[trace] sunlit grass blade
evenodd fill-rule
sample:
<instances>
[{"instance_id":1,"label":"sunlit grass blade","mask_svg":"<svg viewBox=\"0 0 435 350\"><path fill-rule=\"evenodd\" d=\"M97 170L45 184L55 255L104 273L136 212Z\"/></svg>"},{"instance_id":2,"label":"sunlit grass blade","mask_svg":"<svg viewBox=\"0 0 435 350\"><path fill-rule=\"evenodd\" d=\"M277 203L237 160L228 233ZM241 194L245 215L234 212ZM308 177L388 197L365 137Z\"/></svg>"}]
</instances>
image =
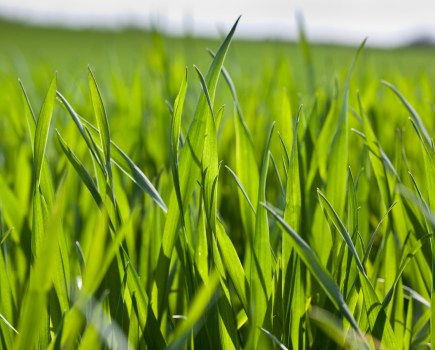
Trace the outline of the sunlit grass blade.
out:
<instances>
[{"instance_id":1,"label":"sunlit grass blade","mask_svg":"<svg viewBox=\"0 0 435 350\"><path fill-rule=\"evenodd\" d=\"M258 199L255 232L253 236L252 254L252 258L250 276L250 303L251 307L250 314L253 328L250 340L255 346L259 346L258 340L260 335L259 327L271 328L271 307L272 277L272 256L270 244L269 229L267 214L266 209L260 204L266 201L266 188L267 176L269 165L269 150L274 128L274 123L269 130L268 137L263 156L260 179L260 185L258 191Z\"/></svg>"},{"instance_id":2,"label":"sunlit grass blade","mask_svg":"<svg viewBox=\"0 0 435 350\"><path fill-rule=\"evenodd\" d=\"M136 184L140 188L154 200L164 212L167 212L167 207L156 188L142 171L122 149L115 143L111 140L111 152L112 162ZM85 126L80 121L80 124L84 132L89 143L90 150L93 150L94 157L98 162L100 158L97 154L101 151L97 146L96 151L91 135L98 135L99 133L97 128L85 119L81 119Z\"/></svg>"},{"instance_id":3,"label":"sunlit grass blade","mask_svg":"<svg viewBox=\"0 0 435 350\"><path fill-rule=\"evenodd\" d=\"M113 153L112 151L113 160L118 167L135 183L146 193L150 196L159 207L165 212L168 210L165 203L157 190L151 182L135 163L119 148L116 144L112 143L113 147Z\"/></svg>"},{"instance_id":4,"label":"sunlit grass blade","mask_svg":"<svg viewBox=\"0 0 435 350\"><path fill-rule=\"evenodd\" d=\"M283 312L285 316L285 322L289 322L291 318L289 335L294 348L299 348L299 338L301 318L304 312L303 291L304 290L301 271L301 266L296 255L292 261L291 255L292 247L291 238L285 234L282 237L282 263L283 285L281 289L283 304ZM280 139L288 160L288 167L286 183L285 209L283 218L288 223L290 227L294 227L298 233L301 228L302 206L302 191L300 177L298 139L297 134L300 114L302 106L299 106L298 114L293 129L293 141L290 155L287 152L287 148L280 135Z\"/></svg>"},{"instance_id":5,"label":"sunlit grass blade","mask_svg":"<svg viewBox=\"0 0 435 350\"><path fill-rule=\"evenodd\" d=\"M218 221L216 235L220 253L225 268L234 285L235 290L241 302L243 307L247 313L249 312L248 303L249 298L248 294L249 288L248 282L246 278L245 272L234 247L230 239L226 233L222 224Z\"/></svg>"},{"instance_id":6,"label":"sunlit grass blade","mask_svg":"<svg viewBox=\"0 0 435 350\"><path fill-rule=\"evenodd\" d=\"M48 136L51 119L54 106L55 99L56 93L56 75L52 81L49 88L41 109L38 119L35 132L34 147L34 154L35 176L36 181L39 185L41 179L42 165L44 158Z\"/></svg>"},{"instance_id":7,"label":"sunlit grass blade","mask_svg":"<svg viewBox=\"0 0 435 350\"><path fill-rule=\"evenodd\" d=\"M181 219L184 227L183 205L181 194L179 175L178 164L178 160L179 144L181 128L181 120L183 108L184 103L186 95L188 79L187 72L187 67L186 69L185 78L183 79L176 99L174 105L171 121L171 135L170 162L174 186L176 194L181 215Z\"/></svg>"},{"instance_id":8,"label":"sunlit grass blade","mask_svg":"<svg viewBox=\"0 0 435 350\"><path fill-rule=\"evenodd\" d=\"M105 162L106 170L110 180L111 185L112 183L112 176L110 158L111 160L110 151L110 139L109 124L105 109L102 100L94 75L89 66L88 69L88 79L92 102L97 123L100 134L100 138Z\"/></svg>"},{"instance_id":9,"label":"sunlit grass blade","mask_svg":"<svg viewBox=\"0 0 435 350\"><path fill-rule=\"evenodd\" d=\"M278 340L276 336L275 336L267 330L261 327L260 330L274 343L275 343L278 348L284 350L288 350L288 348Z\"/></svg>"},{"instance_id":10,"label":"sunlit grass blade","mask_svg":"<svg viewBox=\"0 0 435 350\"><path fill-rule=\"evenodd\" d=\"M335 134L331 147L329 155L329 159L334 159L334 161L329 163L328 173L328 177L335 180L327 183L326 194L336 209L338 215L342 216L344 212L346 191L346 175L349 161L348 156L349 149L348 142L348 103L350 83L354 67L363 49L366 42L366 38L359 47L349 70L346 81L343 94L343 98Z\"/></svg>"},{"instance_id":11,"label":"sunlit grass blade","mask_svg":"<svg viewBox=\"0 0 435 350\"><path fill-rule=\"evenodd\" d=\"M42 213L36 211L35 214L40 216L37 220L41 222L44 220L46 223L44 233L38 247L38 253L35 257L35 261L32 267L31 276L25 298L22 305L20 321L17 328L20 334L16 340L15 349L28 349L30 346L35 347L39 342L38 335L43 337L48 335L41 334L41 330L44 331L44 326L40 321L42 316L47 315L47 302L48 294L53 284L52 278L55 267L55 258L58 247L58 234L60 231L62 212L65 204L65 187L61 184L58 189L56 199L52 210L46 220L41 217Z\"/></svg>"},{"instance_id":12,"label":"sunlit grass blade","mask_svg":"<svg viewBox=\"0 0 435 350\"><path fill-rule=\"evenodd\" d=\"M318 194L319 200L328 217L331 219L338 231L347 245L355 260L358 268L362 274L366 274L365 268L362 264L352 240L346 228L331 204L322 192L318 188Z\"/></svg>"},{"instance_id":13,"label":"sunlit grass blade","mask_svg":"<svg viewBox=\"0 0 435 350\"><path fill-rule=\"evenodd\" d=\"M390 83L386 81L381 82L390 89L400 100L410 113L413 120L424 137L422 140L427 148L433 150L433 142L425 126L417 112L413 107L396 87Z\"/></svg>"},{"instance_id":14,"label":"sunlit grass blade","mask_svg":"<svg viewBox=\"0 0 435 350\"><path fill-rule=\"evenodd\" d=\"M217 146L217 129L216 122L207 85L203 76L199 69L195 67L198 76L201 83L201 86L209 107L208 111L205 115L206 121L205 137L203 147L203 154L201 164L204 180L203 178L204 194L204 201L207 218L211 228L215 233L216 229L216 215L217 193L217 181L219 172Z\"/></svg>"},{"instance_id":15,"label":"sunlit grass blade","mask_svg":"<svg viewBox=\"0 0 435 350\"><path fill-rule=\"evenodd\" d=\"M231 168L229 168L226 164L225 167L230 173L234 179L236 183L252 210L253 214L257 214L256 213L255 209L249 197L240 180Z\"/></svg>"},{"instance_id":16,"label":"sunlit grass blade","mask_svg":"<svg viewBox=\"0 0 435 350\"><path fill-rule=\"evenodd\" d=\"M99 160L99 158L95 151L94 147L87 133L79 115L77 114L70 104L62 94L58 91L57 92L57 96L65 107L71 117L78 128L80 133L85 141L87 145L89 150L96 160ZM104 167L104 164L101 164L102 167Z\"/></svg>"}]
</instances>

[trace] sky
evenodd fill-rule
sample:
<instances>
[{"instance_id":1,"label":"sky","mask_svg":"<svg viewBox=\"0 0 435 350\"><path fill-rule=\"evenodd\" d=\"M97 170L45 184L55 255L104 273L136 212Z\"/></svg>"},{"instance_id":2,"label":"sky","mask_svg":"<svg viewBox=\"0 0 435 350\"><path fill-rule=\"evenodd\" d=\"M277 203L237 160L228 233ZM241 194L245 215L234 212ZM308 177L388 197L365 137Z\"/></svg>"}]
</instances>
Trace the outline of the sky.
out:
<instances>
[{"instance_id":1,"label":"sky","mask_svg":"<svg viewBox=\"0 0 435 350\"><path fill-rule=\"evenodd\" d=\"M349 44L358 44L367 36L369 46L394 46L406 43L417 37L431 37L435 42L435 0L418 0L408 1L386 0L223 0L216 1L194 0L125 0L121 1L87 0L64 1L58 0L0 0L0 16L19 19L42 24L59 24L73 27L88 26L96 26L113 27L131 25L142 27L157 26L168 33L218 36L227 32L238 16L242 15L236 35L240 37L293 39L297 37L296 13L302 14L309 39L313 41L334 42Z\"/></svg>"}]
</instances>

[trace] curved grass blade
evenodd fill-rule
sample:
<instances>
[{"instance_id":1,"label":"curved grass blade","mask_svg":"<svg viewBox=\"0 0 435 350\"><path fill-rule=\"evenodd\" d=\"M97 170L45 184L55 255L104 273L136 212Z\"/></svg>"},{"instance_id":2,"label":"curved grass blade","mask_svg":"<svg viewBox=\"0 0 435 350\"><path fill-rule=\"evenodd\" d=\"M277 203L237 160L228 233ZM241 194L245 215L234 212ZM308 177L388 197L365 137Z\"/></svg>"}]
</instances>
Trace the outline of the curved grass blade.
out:
<instances>
[{"instance_id":1,"label":"curved grass blade","mask_svg":"<svg viewBox=\"0 0 435 350\"><path fill-rule=\"evenodd\" d=\"M167 212L167 207L160 195L151 182L146 176L139 168L117 144L111 141L111 159L114 164L130 178L133 182L153 199L161 208L165 212ZM86 126L89 126L85 130L96 135L99 133L97 128L87 121L82 119ZM87 137L91 145L93 144L88 135ZM98 153L101 149L96 149ZM100 158L96 156L97 161Z\"/></svg>"},{"instance_id":2,"label":"curved grass blade","mask_svg":"<svg viewBox=\"0 0 435 350\"><path fill-rule=\"evenodd\" d=\"M422 134L424 138L421 140L424 141L424 142L425 147L429 150L430 148L433 152L433 144L428 132L424 125L424 124L416 111L412 106L395 86L388 82L383 80L382 83L395 93L395 94L400 100L410 113L413 119L413 120Z\"/></svg>"},{"instance_id":3,"label":"curved grass blade","mask_svg":"<svg viewBox=\"0 0 435 350\"><path fill-rule=\"evenodd\" d=\"M159 207L166 213L168 210L165 203L156 189L151 182L132 160L114 143L112 143L113 149L112 156L115 163L124 173L146 193L150 196Z\"/></svg>"},{"instance_id":4,"label":"curved grass blade","mask_svg":"<svg viewBox=\"0 0 435 350\"><path fill-rule=\"evenodd\" d=\"M370 255L371 250L376 237L379 230L381 226L384 221L388 216L390 212L397 203L397 201L390 206L381 219L378 224L370 239L365 252L362 262L363 266L366 263Z\"/></svg>"},{"instance_id":5,"label":"curved grass blade","mask_svg":"<svg viewBox=\"0 0 435 350\"><path fill-rule=\"evenodd\" d=\"M355 247L349 233L331 204L320 190L321 189L317 189L317 191L320 203L325 212L326 215L330 218L341 235L343 239L347 245L355 260L358 268L363 275L366 275L365 269L359 257Z\"/></svg>"},{"instance_id":6,"label":"curved grass blade","mask_svg":"<svg viewBox=\"0 0 435 350\"><path fill-rule=\"evenodd\" d=\"M282 349L283 350L288 350L288 348L278 340L279 339L267 330L261 327L260 326L260 330L274 343L278 346L278 348Z\"/></svg>"},{"instance_id":7,"label":"curved grass blade","mask_svg":"<svg viewBox=\"0 0 435 350\"><path fill-rule=\"evenodd\" d=\"M251 208L254 215L256 214L255 208L254 207L240 180L239 179L232 169L225 165L225 167L230 173L234 179L237 185L241 191L243 195L246 199L248 203Z\"/></svg>"},{"instance_id":8,"label":"curved grass blade","mask_svg":"<svg viewBox=\"0 0 435 350\"><path fill-rule=\"evenodd\" d=\"M100 158L97 154L94 148L94 146L89 137L81 121L81 120L80 116L76 113L72 107L63 95L58 91L57 90L57 95L60 100L67 110L74 122L78 128L80 133L85 141L87 145L89 150L93 156L98 162L99 165L103 170L105 165L100 162Z\"/></svg>"},{"instance_id":9,"label":"curved grass blade","mask_svg":"<svg viewBox=\"0 0 435 350\"><path fill-rule=\"evenodd\" d=\"M92 178L83 165L74 153L68 146L65 141L61 136L59 132L56 130L59 143L64 153L79 175L83 182L90 192L96 203L100 208L103 203L102 199L94 182Z\"/></svg>"}]
</instances>

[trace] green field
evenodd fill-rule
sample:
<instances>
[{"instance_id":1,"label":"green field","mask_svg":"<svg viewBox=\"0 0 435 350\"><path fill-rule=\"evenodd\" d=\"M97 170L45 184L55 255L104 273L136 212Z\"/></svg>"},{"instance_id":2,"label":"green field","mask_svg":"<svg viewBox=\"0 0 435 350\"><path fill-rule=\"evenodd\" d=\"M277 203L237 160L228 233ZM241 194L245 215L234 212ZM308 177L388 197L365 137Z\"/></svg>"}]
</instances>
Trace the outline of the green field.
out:
<instances>
[{"instance_id":1,"label":"green field","mask_svg":"<svg viewBox=\"0 0 435 350\"><path fill-rule=\"evenodd\" d=\"M229 27L219 40L168 37L156 31L144 32L134 29L120 31L74 30L32 27L1 21L0 30L0 348L11 349L125 349L307 349L363 348L428 349L435 340L435 150L432 137L435 131L435 47L416 46L389 50L309 44L303 34L298 43L240 40Z\"/></svg>"}]
</instances>

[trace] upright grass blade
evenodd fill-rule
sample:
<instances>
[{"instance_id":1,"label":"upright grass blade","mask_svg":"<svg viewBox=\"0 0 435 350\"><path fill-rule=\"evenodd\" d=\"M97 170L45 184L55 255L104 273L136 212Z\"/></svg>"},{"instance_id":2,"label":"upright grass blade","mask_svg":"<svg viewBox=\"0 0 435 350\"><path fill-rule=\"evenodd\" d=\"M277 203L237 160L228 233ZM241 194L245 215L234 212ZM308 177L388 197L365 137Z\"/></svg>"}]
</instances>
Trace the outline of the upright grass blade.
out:
<instances>
[{"instance_id":1,"label":"upright grass blade","mask_svg":"<svg viewBox=\"0 0 435 350\"><path fill-rule=\"evenodd\" d=\"M92 70L88 66L88 78L91 97L96 119L98 127L100 134L100 138L104 157L106 170L109 177L110 182L113 188L112 172L111 169L110 142L110 138L109 125L106 113L99 90Z\"/></svg>"},{"instance_id":2,"label":"upright grass blade","mask_svg":"<svg viewBox=\"0 0 435 350\"><path fill-rule=\"evenodd\" d=\"M272 276L272 257L270 244L269 229L266 209L260 204L266 201L266 184L269 161L269 150L274 128L273 123L269 131L267 141L263 155L263 160L261 168L260 185L258 195L258 199L255 232L252 244L252 258L250 276L250 303L251 307L250 314L253 329L251 329L250 341L258 346L262 343L258 344L260 334L259 327L270 329L271 323L271 308Z\"/></svg>"},{"instance_id":3,"label":"upright grass blade","mask_svg":"<svg viewBox=\"0 0 435 350\"><path fill-rule=\"evenodd\" d=\"M339 116L338 123L329 155L329 159L335 160L329 163L328 172L328 178L335 180L329 182L326 190L326 194L336 209L338 214L342 216L344 212L346 193L346 175L349 161L348 160L348 152L349 148L348 143L348 103L350 83L354 67L363 49L366 42L366 38L358 48L351 66L348 73L344 89L343 98Z\"/></svg>"},{"instance_id":4,"label":"upright grass blade","mask_svg":"<svg viewBox=\"0 0 435 350\"><path fill-rule=\"evenodd\" d=\"M51 119L54 106L55 99L56 93L56 80L57 82L56 75L52 81L49 88L41 109L39 117L37 123L35 132L34 147L34 154L35 176L36 181L39 186L41 180L41 176L43 161L45 153Z\"/></svg>"},{"instance_id":5,"label":"upright grass blade","mask_svg":"<svg viewBox=\"0 0 435 350\"><path fill-rule=\"evenodd\" d=\"M49 335L41 333L49 330L40 322L42 315L47 315L47 308L48 294L53 284L52 280L54 271L56 265L55 258L58 247L58 233L60 232L62 212L65 201L65 187L60 185L57 192L57 196L52 210L49 214L48 218L44 219L41 212L37 211L33 214L39 217L35 219L39 222L46 221L44 234L39 245L39 254L36 255L34 264L31 270L31 276L23 305L21 311L21 315L18 330L21 335L16 338L15 349L27 349L30 347L37 347L41 340L37 338Z\"/></svg>"},{"instance_id":6,"label":"upright grass blade","mask_svg":"<svg viewBox=\"0 0 435 350\"><path fill-rule=\"evenodd\" d=\"M183 107L186 95L188 79L187 73L187 69L186 67L185 77L182 82L180 88L179 92L175 101L171 121L171 137L170 160L171 168L174 185L175 190L180 211L183 228L185 226L183 212L184 214L180 185L178 163L179 143L181 128L181 119Z\"/></svg>"},{"instance_id":7,"label":"upright grass blade","mask_svg":"<svg viewBox=\"0 0 435 350\"><path fill-rule=\"evenodd\" d=\"M209 113L207 113L205 137L203 148L204 148L201 163L204 180L203 187L204 185L204 201L206 214L210 227L213 232L216 232L216 216L217 194L217 183L219 170L218 167L217 139L217 129L216 122L206 82L201 72L195 67L205 96L207 100L209 109Z\"/></svg>"}]
</instances>

